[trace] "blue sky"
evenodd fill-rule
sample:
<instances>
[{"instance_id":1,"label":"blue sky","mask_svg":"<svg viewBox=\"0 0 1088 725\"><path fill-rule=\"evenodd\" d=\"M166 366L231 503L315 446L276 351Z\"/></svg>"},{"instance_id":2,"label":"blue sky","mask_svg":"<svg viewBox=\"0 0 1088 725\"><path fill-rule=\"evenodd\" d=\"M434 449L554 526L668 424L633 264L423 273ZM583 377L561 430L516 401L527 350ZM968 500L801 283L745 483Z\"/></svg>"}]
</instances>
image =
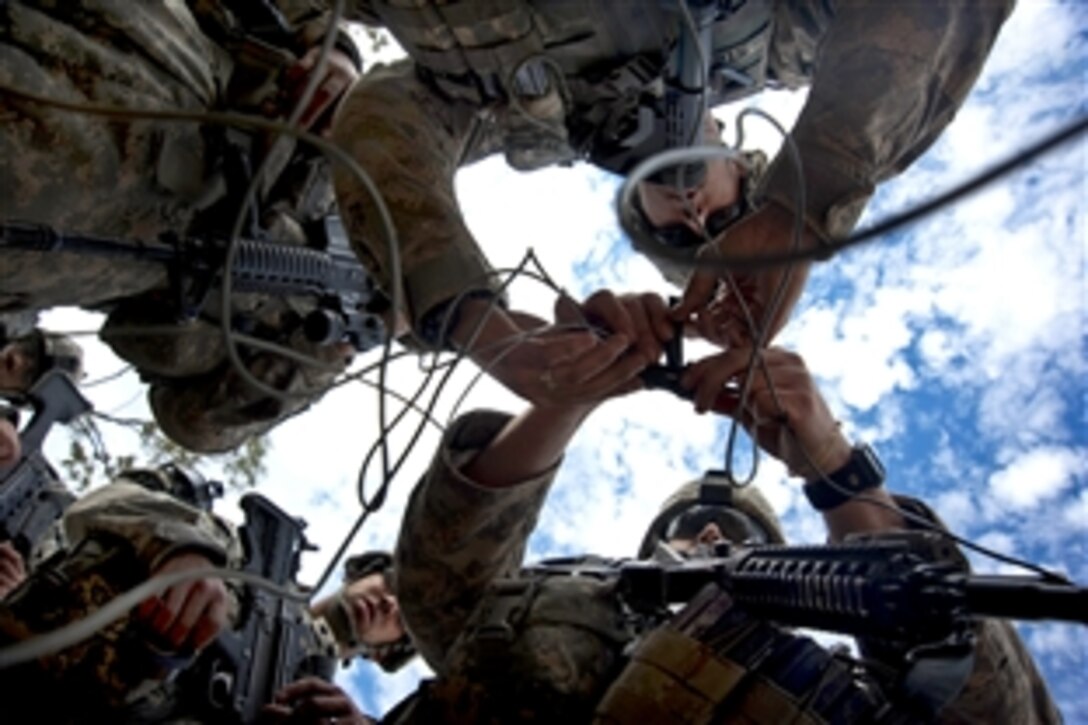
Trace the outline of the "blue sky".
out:
<instances>
[{"instance_id":1,"label":"blue sky","mask_svg":"<svg viewBox=\"0 0 1088 725\"><path fill-rule=\"evenodd\" d=\"M1088 333L1086 141L1080 139L995 186L906 230L818 264L789 325L776 342L801 352L849 436L873 444L889 470L889 486L929 501L955 532L990 546L1065 572L1082 584L1088 582ZM609 403L590 418L568 456L531 544L532 557L584 552L630 556L662 499L681 483L721 464L727 428L723 421L694 415L689 406L665 393L649 392ZM882 187L862 220L862 227L947 188L1088 111L1088 4L1021 0L969 100L937 144L906 173ZM494 158L461 172L457 186L471 228L496 266L513 265L530 246L558 282L577 294L600 288L674 293L647 262L630 251L613 218L615 179L587 167L518 174ZM375 430L373 392L362 386L347 386L274 432L264 493L310 522L309 532L321 549L304 560L303 580L314 582L354 519L355 476ZM1044 622L1020 627L1069 723L1088 722L1088 628ZM756 478L795 542L822 541L822 525L780 465L763 457ZM354 547L392 546L407 494L435 448L437 431L428 430L393 485L386 505L364 528ZM361 663L339 676L370 713L380 714L411 690L427 670L418 662L392 677ZM147 416L132 376L92 391L97 409L117 415ZM485 379L473 389L464 406L520 410L518 400ZM760 96L757 103L788 125L805 99L803 92ZM518 281L512 290L515 306L549 312L552 296L535 282ZM88 341L89 377L103 376L119 367L107 350ZM393 366L391 386L408 392L420 381L414 360ZM439 418L449 419L456 394L472 380L466 369L439 401ZM85 328L93 323L77 315L57 314L47 319L55 328ZM110 449L121 454L137 445L121 431L109 430ZM1012 572L1011 568L971 555L979 572ZM756 134L753 141L773 153L778 140ZM741 108L724 108L717 114L728 123ZM396 434L393 447L406 445L407 435ZM219 512L234 515L230 499ZM63 456L60 437L52 449ZM747 453L736 464L746 471Z\"/></svg>"}]
</instances>

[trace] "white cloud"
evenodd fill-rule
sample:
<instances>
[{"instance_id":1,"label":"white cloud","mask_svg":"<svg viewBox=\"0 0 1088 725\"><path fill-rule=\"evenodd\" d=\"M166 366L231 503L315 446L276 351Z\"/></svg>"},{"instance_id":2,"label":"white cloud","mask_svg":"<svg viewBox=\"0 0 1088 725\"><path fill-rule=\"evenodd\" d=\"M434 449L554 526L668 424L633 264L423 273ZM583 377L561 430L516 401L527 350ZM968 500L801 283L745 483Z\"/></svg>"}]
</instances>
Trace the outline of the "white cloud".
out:
<instances>
[{"instance_id":1,"label":"white cloud","mask_svg":"<svg viewBox=\"0 0 1088 725\"><path fill-rule=\"evenodd\" d=\"M1063 523L1065 526L1088 534L1088 489L1082 489L1074 500L1069 503L1062 511Z\"/></svg>"},{"instance_id":2,"label":"white cloud","mask_svg":"<svg viewBox=\"0 0 1088 725\"><path fill-rule=\"evenodd\" d=\"M985 532L980 535L975 537L974 541L979 545L995 551L1001 554L1011 555L1016 552L1016 543L1014 537L1007 532L991 530ZM1013 570L1019 572L1019 569Z\"/></svg>"},{"instance_id":3,"label":"white cloud","mask_svg":"<svg viewBox=\"0 0 1088 725\"><path fill-rule=\"evenodd\" d=\"M1032 507L1047 499L1052 498L1073 484L1077 476L1083 476L1088 469L1084 450L1052 447L1041 447L1020 454L1003 468L990 476L988 483L990 491L1001 501L1017 507Z\"/></svg>"},{"instance_id":4,"label":"white cloud","mask_svg":"<svg viewBox=\"0 0 1088 725\"><path fill-rule=\"evenodd\" d=\"M963 491L947 491L937 495L932 502L933 508L951 530L963 530L967 524L977 519L978 512L970 494Z\"/></svg>"}]
</instances>

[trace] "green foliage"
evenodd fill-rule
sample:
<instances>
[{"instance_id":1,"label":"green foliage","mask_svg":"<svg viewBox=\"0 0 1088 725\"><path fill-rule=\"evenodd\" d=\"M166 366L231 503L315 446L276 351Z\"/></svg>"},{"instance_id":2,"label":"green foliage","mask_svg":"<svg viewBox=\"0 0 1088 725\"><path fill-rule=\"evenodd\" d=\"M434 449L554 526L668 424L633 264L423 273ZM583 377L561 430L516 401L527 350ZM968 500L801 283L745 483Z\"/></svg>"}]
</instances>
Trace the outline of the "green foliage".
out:
<instances>
[{"instance_id":1,"label":"green foliage","mask_svg":"<svg viewBox=\"0 0 1088 725\"><path fill-rule=\"evenodd\" d=\"M269 449L267 438L263 436L249 438L236 452L217 457L223 459L221 466L226 476L225 484L232 487L240 488L253 487L266 472L265 459Z\"/></svg>"},{"instance_id":2,"label":"green foliage","mask_svg":"<svg viewBox=\"0 0 1088 725\"><path fill-rule=\"evenodd\" d=\"M265 460L270 447L266 437L250 438L236 450L222 454L204 455L195 453L180 446L165 436L153 421L106 419L110 422L126 427L137 435L141 451L139 456L129 454L115 455L108 450L94 421L85 417L71 426L68 455L59 463L67 481L76 491L82 491L95 484L105 483L127 468L138 467L155 467L172 461L193 468L209 477L220 479L226 488L245 489L255 487L266 471Z\"/></svg>"}]
</instances>

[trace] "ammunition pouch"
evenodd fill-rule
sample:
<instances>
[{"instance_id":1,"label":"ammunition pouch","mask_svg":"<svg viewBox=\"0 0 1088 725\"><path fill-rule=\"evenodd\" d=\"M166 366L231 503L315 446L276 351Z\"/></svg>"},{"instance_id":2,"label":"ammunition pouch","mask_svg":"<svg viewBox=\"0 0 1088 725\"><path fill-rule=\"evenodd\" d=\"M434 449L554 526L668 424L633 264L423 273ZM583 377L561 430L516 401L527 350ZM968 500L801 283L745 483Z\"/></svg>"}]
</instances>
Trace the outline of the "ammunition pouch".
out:
<instances>
[{"instance_id":1,"label":"ammunition pouch","mask_svg":"<svg viewBox=\"0 0 1088 725\"><path fill-rule=\"evenodd\" d=\"M666 624L655 626L651 617L639 620L623 605L619 594L606 582L587 576L512 580L497 583L475 612L471 621L450 651L445 672L390 715L390 722L498 723L567 721L606 724L661 722L686 724L741 722L762 725L790 722L815 725L838 722L865 723L921 722L925 719L900 716L877 685L855 661L774 624L751 617L716 585L709 585Z\"/></svg>"},{"instance_id":2,"label":"ammunition pouch","mask_svg":"<svg viewBox=\"0 0 1088 725\"><path fill-rule=\"evenodd\" d=\"M396 3L385 0L373 4L373 9L413 59L424 82L448 99L496 109L507 162L515 169L528 171L556 164L569 164L577 158L568 138L567 121L571 101L563 69L549 58L537 17L525 0L491 0L487 2L419 3Z\"/></svg>"},{"instance_id":3,"label":"ammunition pouch","mask_svg":"<svg viewBox=\"0 0 1088 725\"><path fill-rule=\"evenodd\" d=\"M479 105L486 105L505 100L510 89L510 81L515 69L529 58L544 52L544 42L534 20L533 12L525 0L489 0L485 2L462 2L440 3L423 0L413 3L378 0L372 4L372 9L422 70L423 77L449 98Z\"/></svg>"},{"instance_id":4,"label":"ammunition pouch","mask_svg":"<svg viewBox=\"0 0 1088 725\"><path fill-rule=\"evenodd\" d=\"M738 722L769 725L784 722L814 725L836 722L894 722L884 694L850 659L832 653L809 638L790 633L773 624L750 617L725 592L710 584L668 623L650 632L636 645L629 662L599 702L594 721L601 724L647 722L691 723Z\"/></svg>"},{"instance_id":5,"label":"ammunition pouch","mask_svg":"<svg viewBox=\"0 0 1088 725\"><path fill-rule=\"evenodd\" d=\"M581 722L589 719L596 701L622 666L622 650L634 634L611 583L590 578L542 577L500 581L492 587L451 649L444 677L428 691L429 706L447 722L553 722L562 717Z\"/></svg>"}]
</instances>

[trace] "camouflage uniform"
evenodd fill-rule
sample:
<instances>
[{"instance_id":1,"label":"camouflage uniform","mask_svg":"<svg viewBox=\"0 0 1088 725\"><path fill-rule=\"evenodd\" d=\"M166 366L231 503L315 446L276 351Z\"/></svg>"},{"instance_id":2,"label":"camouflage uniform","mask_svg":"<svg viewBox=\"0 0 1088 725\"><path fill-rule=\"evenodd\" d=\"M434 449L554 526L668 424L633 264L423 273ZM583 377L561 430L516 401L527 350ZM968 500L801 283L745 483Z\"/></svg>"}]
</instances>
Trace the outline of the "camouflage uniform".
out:
<instances>
[{"instance_id":1,"label":"camouflage uniform","mask_svg":"<svg viewBox=\"0 0 1088 725\"><path fill-rule=\"evenodd\" d=\"M417 332L426 332L425 316L464 290L498 292L498 281L463 221L452 182L459 167L502 150L517 169L595 156L593 133L659 83L664 54L677 31L677 15L667 15L657 0L554 3L512 0L484 4L373 0L365 5L397 38L414 60L367 73L338 110L336 137L377 183L396 226L407 315ZM803 159L807 224L825 239L847 237L877 185L903 170L931 144L961 105L980 70L1013 1L812 4L789 0L746 0L734 14L714 27L712 55L747 77L747 84L715 79L711 104L734 100L768 87L811 87L807 103L792 133ZM562 71L569 98L565 100L565 125L541 123L507 101L506 82L518 62L542 52ZM344 169L334 170L338 201L357 250L386 290L391 289L389 244L364 186ZM773 163L757 196L795 208L794 170L784 157ZM536 127L541 148L527 149ZM643 85L631 85L632 74L643 78Z\"/></svg>"},{"instance_id":2,"label":"camouflage uniform","mask_svg":"<svg viewBox=\"0 0 1088 725\"><path fill-rule=\"evenodd\" d=\"M267 139L229 134L219 127L166 120L109 118L54 108L14 97L5 89L21 90L64 102L105 105L137 110L195 112L223 110L258 114L270 103L278 103L279 74L320 41L328 22L325 3L307 0L278 0L275 6L295 31L282 47L247 35L251 13L263 4L208 0L130 3L125 0L83 0L77 4L44 1L0 3L0 157L6 160L0 176L0 220L46 224L62 232L128 240L165 248L161 233L189 234L194 226L228 231L236 210L225 197L223 151L228 143L250 143L259 150ZM177 326L172 315L166 267L132 257L96 256L64 251L33 252L0 249L0 313L70 305L113 312L106 342L159 386L188 387L192 376L225 376L228 367L217 325L200 322ZM217 420L207 426L238 425L209 441L191 434L178 442L196 450L221 452L309 403L314 393L282 403L247 389L238 399L186 403L255 425ZM295 188L264 189L263 199L274 218L264 221L295 243L297 222L329 212L333 200L326 167L315 160ZM300 301L239 294L233 305L274 330L294 324ZM332 377L292 364L288 389L319 388ZM278 179L288 154L280 154L267 179ZM166 428L185 431L187 423L163 419ZM214 295L204 310L218 316L219 305ZM296 184L296 176L283 176L284 185ZM283 372L267 381L282 384Z\"/></svg>"},{"instance_id":3,"label":"camouflage uniform","mask_svg":"<svg viewBox=\"0 0 1088 725\"><path fill-rule=\"evenodd\" d=\"M470 641L464 634L495 603L485 593L503 589L519 570L526 545L555 474L553 470L509 488L484 490L465 478L458 470L485 448L510 418L504 414L479 410L462 417L448 430L436 459L412 495L396 551L397 593L405 622L418 649L439 678L427 691L441 699L451 691L472 692L464 672L487 643ZM532 606L511 615L533 623L513 645L505 644L500 661L506 675L503 688L491 688L492 696L501 689L520 686L519 678L533 677L544 691L558 691L578 705L597 696L622 665L623 648L640 633L626 629L607 583L588 577L573 577L556 589L544 589ZM989 620L980 625L974 670L967 684L953 703L941 711L940 722L989 722L1048 723L1061 721L1044 683L1019 637L1008 623ZM931 511L916 501L901 497L900 503L936 522ZM518 670L531 665L543 673Z\"/></svg>"},{"instance_id":4,"label":"camouflage uniform","mask_svg":"<svg viewBox=\"0 0 1088 725\"><path fill-rule=\"evenodd\" d=\"M116 596L147 579L153 571L174 555L192 552L205 556L213 565L235 567L243 561L241 547L232 528L219 519L163 493L154 492L122 475L111 484L92 491L69 507L53 534L40 545L31 577L0 606L0 636L6 644L56 628L86 616ZM50 722L85 721L115 713L138 688L149 697L160 679L183 662L162 659L144 644L147 634L141 635L127 615L83 641L47 658L5 672L8 702L25 703L24 712L34 711Z\"/></svg>"},{"instance_id":5,"label":"camouflage uniform","mask_svg":"<svg viewBox=\"0 0 1088 725\"><path fill-rule=\"evenodd\" d=\"M216 567L242 569L246 553L235 527L220 518L136 480L157 471L125 473L109 485L90 492L68 509L55 534L40 551L31 578L0 606L0 644L22 640L87 616L112 598L141 583L171 557L185 553L200 553ZM215 652L215 643L197 655L177 655L156 647L154 637L128 614L76 645L5 673L0 682L9 687L7 702L24 704L22 711L35 711L43 722L141 722L200 723L209 721L207 655ZM324 620L298 612L296 636L274 644L301 648L299 662L333 671L336 665L334 640ZM255 615L242 584L228 580L228 618L236 629ZM297 612L291 607L277 610L279 617L292 618ZM280 651L281 660L296 661L293 655ZM49 692L64 692L68 697L48 698Z\"/></svg>"}]
</instances>

